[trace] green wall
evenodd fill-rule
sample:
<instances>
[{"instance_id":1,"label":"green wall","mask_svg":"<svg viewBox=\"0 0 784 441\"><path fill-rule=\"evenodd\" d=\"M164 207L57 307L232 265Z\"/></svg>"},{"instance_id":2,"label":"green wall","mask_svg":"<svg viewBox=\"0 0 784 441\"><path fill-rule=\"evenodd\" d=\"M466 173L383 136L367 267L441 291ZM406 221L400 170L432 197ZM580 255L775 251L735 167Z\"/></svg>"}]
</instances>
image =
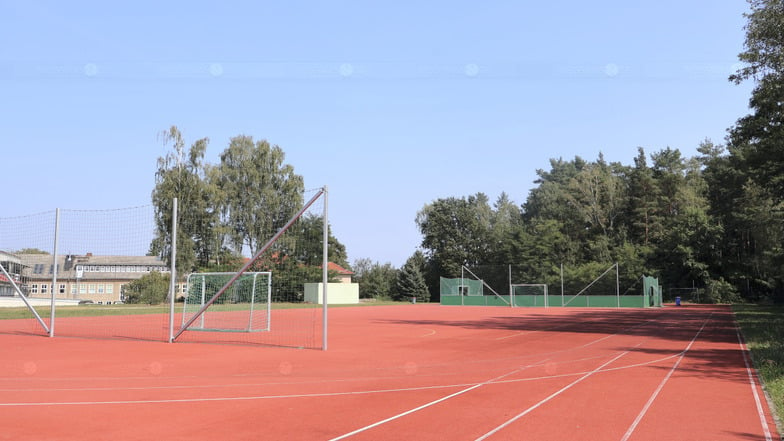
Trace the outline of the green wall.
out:
<instances>
[{"instance_id":1,"label":"green wall","mask_svg":"<svg viewBox=\"0 0 784 441\"><path fill-rule=\"evenodd\" d=\"M648 296L620 296L608 295L580 296L576 297L564 296L562 301L561 295L548 295L547 300L547 307L562 307L565 302L567 307L611 307L640 308L649 307ZM509 296L469 296L449 296L441 295L441 305L487 306L504 306L509 307ZM515 306L522 307L545 307L544 296L526 295L519 295L515 298Z\"/></svg>"}]
</instances>

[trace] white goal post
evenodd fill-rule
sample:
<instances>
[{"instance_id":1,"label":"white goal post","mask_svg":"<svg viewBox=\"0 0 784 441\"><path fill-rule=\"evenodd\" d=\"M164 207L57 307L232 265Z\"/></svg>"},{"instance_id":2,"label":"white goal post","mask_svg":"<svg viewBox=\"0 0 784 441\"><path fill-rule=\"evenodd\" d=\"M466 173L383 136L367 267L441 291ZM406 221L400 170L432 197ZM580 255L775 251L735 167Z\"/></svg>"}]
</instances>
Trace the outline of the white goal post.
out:
<instances>
[{"instance_id":1,"label":"white goal post","mask_svg":"<svg viewBox=\"0 0 784 441\"><path fill-rule=\"evenodd\" d=\"M511 304L514 306L520 306L516 301L516 296L524 296L531 297L532 303L531 305L525 304L525 306L541 306L548 307L548 284L510 284L510 288ZM542 304L536 303L540 295L542 298Z\"/></svg>"},{"instance_id":2,"label":"white goal post","mask_svg":"<svg viewBox=\"0 0 784 441\"><path fill-rule=\"evenodd\" d=\"M212 307L204 311L189 329L207 331L252 332L269 331L271 327L271 306L272 272L246 272L231 282L220 299L213 303ZM214 272L210 273L190 273L187 278L187 290L184 300L182 319L183 324L192 318L220 289L225 287L236 273L226 272Z\"/></svg>"}]
</instances>

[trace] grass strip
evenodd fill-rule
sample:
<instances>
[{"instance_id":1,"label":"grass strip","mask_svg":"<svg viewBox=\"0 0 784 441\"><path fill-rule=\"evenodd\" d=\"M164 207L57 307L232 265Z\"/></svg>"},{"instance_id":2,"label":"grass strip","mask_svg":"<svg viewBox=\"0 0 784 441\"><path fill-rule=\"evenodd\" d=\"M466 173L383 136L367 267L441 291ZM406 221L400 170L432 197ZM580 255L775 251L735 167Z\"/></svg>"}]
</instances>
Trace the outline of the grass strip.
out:
<instances>
[{"instance_id":1,"label":"grass strip","mask_svg":"<svg viewBox=\"0 0 784 441\"><path fill-rule=\"evenodd\" d=\"M169 314L169 304L149 305L127 304L101 305L94 304L73 306L56 306L57 317L78 317L120 315L151 314ZM0 320L7 319L24 319L31 318L32 314L25 306L20 307L10 307L0 308ZM357 304L329 305L329 308L342 307L356 307L379 306L405 304L405 302L381 301L363 302ZM272 309L288 309L321 308L320 304L302 303L272 303ZM235 310L243 310L249 307L245 304L220 304L215 306L222 311ZM36 310L41 317L50 317L50 306L35 306ZM182 312L183 304L179 303L175 305L175 312Z\"/></svg>"},{"instance_id":2,"label":"grass strip","mask_svg":"<svg viewBox=\"0 0 784 441\"><path fill-rule=\"evenodd\" d=\"M782 412L784 412L784 306L733 305L735 316L751 354L752 361L760 376L774 407L773 412L778 416L776 421L781 421Z\"/></svg>"}]
</instances>

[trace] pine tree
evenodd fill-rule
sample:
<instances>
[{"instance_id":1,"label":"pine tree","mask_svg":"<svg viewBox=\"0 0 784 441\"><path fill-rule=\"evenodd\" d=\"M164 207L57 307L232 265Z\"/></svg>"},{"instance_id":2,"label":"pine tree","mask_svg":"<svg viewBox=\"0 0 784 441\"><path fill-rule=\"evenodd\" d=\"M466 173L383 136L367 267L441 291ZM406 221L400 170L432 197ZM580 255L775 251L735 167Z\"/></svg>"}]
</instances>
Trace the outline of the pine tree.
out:
<instances>
[{"instance_id":1,"label":"pine tree","mask_svg":"<svg viewBox=\"0 0 784 441\"><path fill-rule=\"evenodd\" d=\"M425 301L429 301L429 292L423 275L420 269L410 259L399 271L396 285L397 295L396 300L403 300L415 298L417 302Z\"/></svg>"}]
</instances>

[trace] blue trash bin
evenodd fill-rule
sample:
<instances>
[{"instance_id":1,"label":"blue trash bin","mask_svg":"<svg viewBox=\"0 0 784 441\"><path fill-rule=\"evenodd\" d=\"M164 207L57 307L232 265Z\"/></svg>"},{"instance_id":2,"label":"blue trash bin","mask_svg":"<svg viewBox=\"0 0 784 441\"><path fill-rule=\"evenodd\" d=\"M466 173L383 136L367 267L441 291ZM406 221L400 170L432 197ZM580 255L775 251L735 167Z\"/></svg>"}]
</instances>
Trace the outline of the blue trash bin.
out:
<instances>
[{"instance_id":1,"label":"blue trash bin","mask_svg":"<svg viewBox=\"0 0 784 441\"><path fill-rule=\"evenodd\" d=\"M677 306L681 306L681 299L680 297L676 297L675 300L675 305Z\"/></svg>"}]
</instances>

